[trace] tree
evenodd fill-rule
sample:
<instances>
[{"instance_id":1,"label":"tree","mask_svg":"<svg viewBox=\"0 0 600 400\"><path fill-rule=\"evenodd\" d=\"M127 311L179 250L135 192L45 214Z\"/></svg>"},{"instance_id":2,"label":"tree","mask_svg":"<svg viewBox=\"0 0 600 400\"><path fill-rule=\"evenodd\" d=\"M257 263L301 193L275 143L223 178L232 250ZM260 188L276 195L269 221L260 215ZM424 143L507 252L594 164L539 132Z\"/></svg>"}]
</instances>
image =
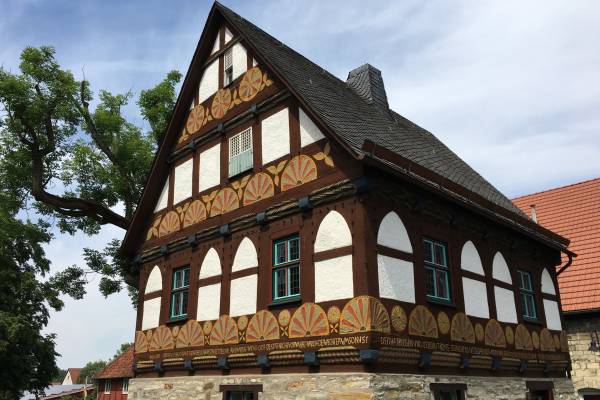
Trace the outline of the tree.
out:
<instances>
[{"instance_id":1,"label":"tree","mask_svg":"<svg viewBox=\"0 0 600 400\"><path fill-rule=\"evenodd\" d=\"M40 394L57 372L54 334L41 334L48 322L49 308L60 310L63 305L60 296L65 294L78 299L83 297L87 273L101 273L100 291L107 296L128 286L133 299L136 293L137 273L130 261L118 257L119 240L113 240L103 251L83 250L88 266L70 266L51 277L49 263L42 246L53 240L49 229L54 226L67 233L83 232L89 235L97 234L102 225L111 224L124 229L128 227L140 197L153 156L167 126L175 101L175 87L182 75L173 71L155 87L140 93L138 105L150 128L147 132L125 119L122 110L132 98L132 93L114 94L102 90L94 98L89 81L75 79L72 73L61 68L55 59L53 47L24 48L18 74L0 68L0 366L0 399L18 399L24 390ZM29 215L35 216L36 222L30 222Z\"/></svg>"},{"instance_id":2,"label":"tree","mask_svg":"<svg viewBox=\"0 0 600 400\"><path fill-rule=\"evenodd\" d=\"M107 366L107 362L102 360L98 360L96 361L92 361L87 363L81 370L78 378L77 383L81 384L88 383L92 383L94 380L94 376L99 372Z\"/></svg>"},{"instance_id":3,"label":"tree","mask_svg":"<svg viewBox=\"0 0 600 400\"><path fill-rule=\"evenodd\" d=\"M134 343L122 343L120 347L116 352L114 356L111 359L111 361L115 360L117 358L127 351L133 344Z\"/></svg>"},{"instance_id":4,"label":"tree","mask_svg":"<svg viewBox=\"0 0 600 400\"><path fill-rule=\"evenodd\" d=\"M54 276L49 275L50 263L46 257L42 246L50 241L51 237L47 230L48 225L41 220L36 223L18 220L17 215L20 208L20 199L4 189L5 177L0 167L0 225L0 366L0 399L19 399L25 390L40 394L58 372L55 362L55 336L51 334L42 334L42 330L48 323L49 307L59 311L64 305L59 296L64 293L78 299L83 296L83 284L81 270L69 268Z\"/></svg>"},{"instance_id":5,"label":"tree","mask_svg":"<svg viewBox=\"0 0 600 400\"><path fill-rule=\"evenodd\" d=\"M68 371L66 369L58 368L57 371L54 376L53 376L51 381L54 382L62 382L64 379Z\"/></svg>"},{"instance_id":6,"label":"tree","mask_svg":"<svg viewBox=\"0 0 600 400\"><path fill-rule=\"evenodd\" d=\"M128 121L123 114L123 109L133 97L132 93L115 94L102 90L94 98L90 83L84 79L77 81L70 71L62 69L55 58L55 50L51 47L43 46L38 48L28 47L21 53L20 73L12 73L0 67L0 102L5 112L0 121L0 150L5 162L10 189L22 196L26 208L32 209L48 222L56 223L61 232L72 233L81 231L89 235L97 234L102 225L111 224L124 229L128 228L143 189L153 156L166 130L176 99L175 88L182 75L174 70L155 87L141 92L137 103L142 116L149 124L150 130L146 131ZM128 286L135 305L137 274L130 260L121 259L118 255L120 240L114 239L101 251L85 249L84 254L89 272L101 273L100 290L105 295L117 292ZM123 213L114 210L120 207ZM96 101L95 108L90 107Z\"/></svg>"}]
</instances>

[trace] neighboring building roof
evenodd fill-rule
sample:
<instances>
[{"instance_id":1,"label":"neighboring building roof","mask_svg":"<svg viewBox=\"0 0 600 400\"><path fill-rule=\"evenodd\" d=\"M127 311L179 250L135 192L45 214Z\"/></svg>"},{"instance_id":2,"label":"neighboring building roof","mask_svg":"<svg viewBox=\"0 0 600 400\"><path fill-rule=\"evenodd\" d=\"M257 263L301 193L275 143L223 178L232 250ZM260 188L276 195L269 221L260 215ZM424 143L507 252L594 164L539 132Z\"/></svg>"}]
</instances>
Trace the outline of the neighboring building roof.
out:
<instances>
[{"instance_id":1,"label":"neighboring building roof","mask_svg":"<svg viewBox=\"0 0 600 400\"><path fill-rule=\"evenodd\" d=\"M93 388L93 384L84 385L86 384L79 384L75 385L62 385L57 387L53 386L45 390L45 396L40 398L40 400L44 400L59 399L65 396L73 395L87 391L89 393Z\"/></svg>"},{"instance_id":2,"label":"neighboring building roof","mask_svg":"<svg viewBox=\"0 0 600 400\"><path fill-rule=\"evenodd\" d=\"M44 390L45 396L40 397L40 400L53 399L57 399L63 396L65 396L83 392L85 388L85 384L75 384L71 385L54 385L50 386ZM35 400L35 395L27 392L20 400ZM94 388L92 384L87 384L87 390L90 391Z\"/></svg>"},{"instance_id":3,"label":"neighboring building roof","mask_svg":"<svg viewBox=\"0 0 600 400\"><path fill-rule=\"evenodd\" d=\"M553 189L516 198L512 201L525 212L531 216L533 205L538 223L559 234L571 240L569 249L578 255L573 261L572 265L562 272L558 277L562 307L564 311L578 311L594 309L600 309L600 178L595 179ZM568 259L563 254L563 265Z\"/></svg>"},{"instance_id":4,"label":"neighboring building roof","mask_svg":"<svg viewBox=\"0 0 600 400\"><path fill-rule=\"evenodd\" d=\"M366 101L345 82L336 77L218 2L217 6L235 26L282 75L297 91L302 98L323 120L326 124L358 154L363 154L363 143L368 139L420 165L514 213L522 215L520 210L514 204L432 134L386 107L380 107Z\"/></svg>"},{"instance_id":5,"label":"neighboring building roof","mask_svg":"<svg viewBox=\"0 0 600 400\"><path fill-rule=\"evenodd\" d=\"M96 379L119 378L126 378L133 377L134 351L134 346L132 345L122 354L114 360L107 365L104 369L97 373L94 377Z\"/></svg>"},{"instance_id":6,"label":"neighboring building roof","mask_svg":"<svg viewBox=\"0 0 600 400\"><path fill-rule=\"evenodd\" d=\"M67 372L62 382L63 385L77 384L78 379L82 368L68 368Z\"/></svg>"}]
</instances>

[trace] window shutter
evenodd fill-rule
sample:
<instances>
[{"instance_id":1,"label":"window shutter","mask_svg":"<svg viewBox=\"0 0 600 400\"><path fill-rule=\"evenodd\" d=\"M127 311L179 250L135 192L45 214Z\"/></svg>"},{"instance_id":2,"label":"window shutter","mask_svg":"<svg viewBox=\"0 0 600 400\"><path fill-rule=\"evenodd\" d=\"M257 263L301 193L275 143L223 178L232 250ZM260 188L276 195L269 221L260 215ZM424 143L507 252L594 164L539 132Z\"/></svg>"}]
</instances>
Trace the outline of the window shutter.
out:
<instances>
[{"instance_id":1,"label":"window shutter","mask_svg":"<svg viewBox=\"0 0 600 400\"><path fill-rule=\"evenodd\" d=\"M234 136L229 139L229 176L233 176L252 168L253 164L252 132L251 127Z\"/></svg>"},{"instance_id":2,"label":"window shutter","mask_svg":"<svg viewBox=\"0 0 600 400\"><path fill-rule=\"evenodd\" d=\"M232 67L233 66L232 61L232 50L231 48L227 50L224 55L224 70L228 70L227 69Z\"/></svg>"}]
</instances>

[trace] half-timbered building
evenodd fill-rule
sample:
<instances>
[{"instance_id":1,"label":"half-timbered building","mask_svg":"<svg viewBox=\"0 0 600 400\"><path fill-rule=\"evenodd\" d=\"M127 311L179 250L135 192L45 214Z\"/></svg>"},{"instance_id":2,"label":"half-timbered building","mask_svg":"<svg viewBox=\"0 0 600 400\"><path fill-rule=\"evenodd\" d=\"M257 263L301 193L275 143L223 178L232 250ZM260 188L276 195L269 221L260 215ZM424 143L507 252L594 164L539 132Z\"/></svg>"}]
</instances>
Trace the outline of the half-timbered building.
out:
<instances>
[{"instance_id":1,"label":"half-timbered building","mask_svg":"<svg viewBox=\"0 0 600 400\"><path fill-rule=\"evenodd\" d=\"M182 87L174 113L122 249L124 255L134 258L138 267L140 292L135 341L135 376L128 385L134 399L284 399L317 398L340 399L402 398L445 399L480 398L568 398L573 389L568 377L569 357L554 272L569 241L534 223L510 201L430 133L390 109L380 71L367 64L351 71L344 82L217 2L211 10Z\"/></svg>"}]
</instances>

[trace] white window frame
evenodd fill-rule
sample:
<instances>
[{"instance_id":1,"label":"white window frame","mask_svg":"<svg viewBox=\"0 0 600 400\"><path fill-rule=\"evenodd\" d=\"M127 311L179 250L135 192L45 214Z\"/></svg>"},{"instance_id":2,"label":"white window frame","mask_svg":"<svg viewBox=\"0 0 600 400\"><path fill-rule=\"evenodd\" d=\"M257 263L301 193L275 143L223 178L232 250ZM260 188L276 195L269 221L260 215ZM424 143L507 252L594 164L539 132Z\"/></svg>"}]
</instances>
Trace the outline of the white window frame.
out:
<instances>
[{"instance_id":1,"label":"white window frame","mask_svg":"<svg viewBox=\"0 0 600 400\"><path fill-rule=\"evenodd\" d=\"M225 87L229 85L233 82L233 55L232 46L225 51L223 58L224 56L224 62L223 77L224 87ZM228 71L229 69L230 73L228 75Z\"/></svg>"},{"instance_id":2,"label":"white window frame","mask_svg":"<svg viewBox=\"0 0 600 400\"><path fill-rule=\"evenodd\" d=\"M104 382L104 394L110 394L111 390L111 379L106 379Z\"/></svg>"},{"instance_id":3,"label":"white window frame","mask_svg":"<svg viewBox=\"0 0 600 400\"><path fill-rule=\"evenodd\" d=\"M122 394L128 394L128 390L129 378L123 378L122 385Z\"/></svg>"},{"instance_id":4,"label":"white window frame","mask_svg":"<svg viewBox=\"0 0 600 400\"><path fill-rule=\"evenodd\" d=\"M252 127L250 127L229 138L229 167L228 172L230 177L237 175L253 168L253 140Z\"/></svg>"}]
</instances>

